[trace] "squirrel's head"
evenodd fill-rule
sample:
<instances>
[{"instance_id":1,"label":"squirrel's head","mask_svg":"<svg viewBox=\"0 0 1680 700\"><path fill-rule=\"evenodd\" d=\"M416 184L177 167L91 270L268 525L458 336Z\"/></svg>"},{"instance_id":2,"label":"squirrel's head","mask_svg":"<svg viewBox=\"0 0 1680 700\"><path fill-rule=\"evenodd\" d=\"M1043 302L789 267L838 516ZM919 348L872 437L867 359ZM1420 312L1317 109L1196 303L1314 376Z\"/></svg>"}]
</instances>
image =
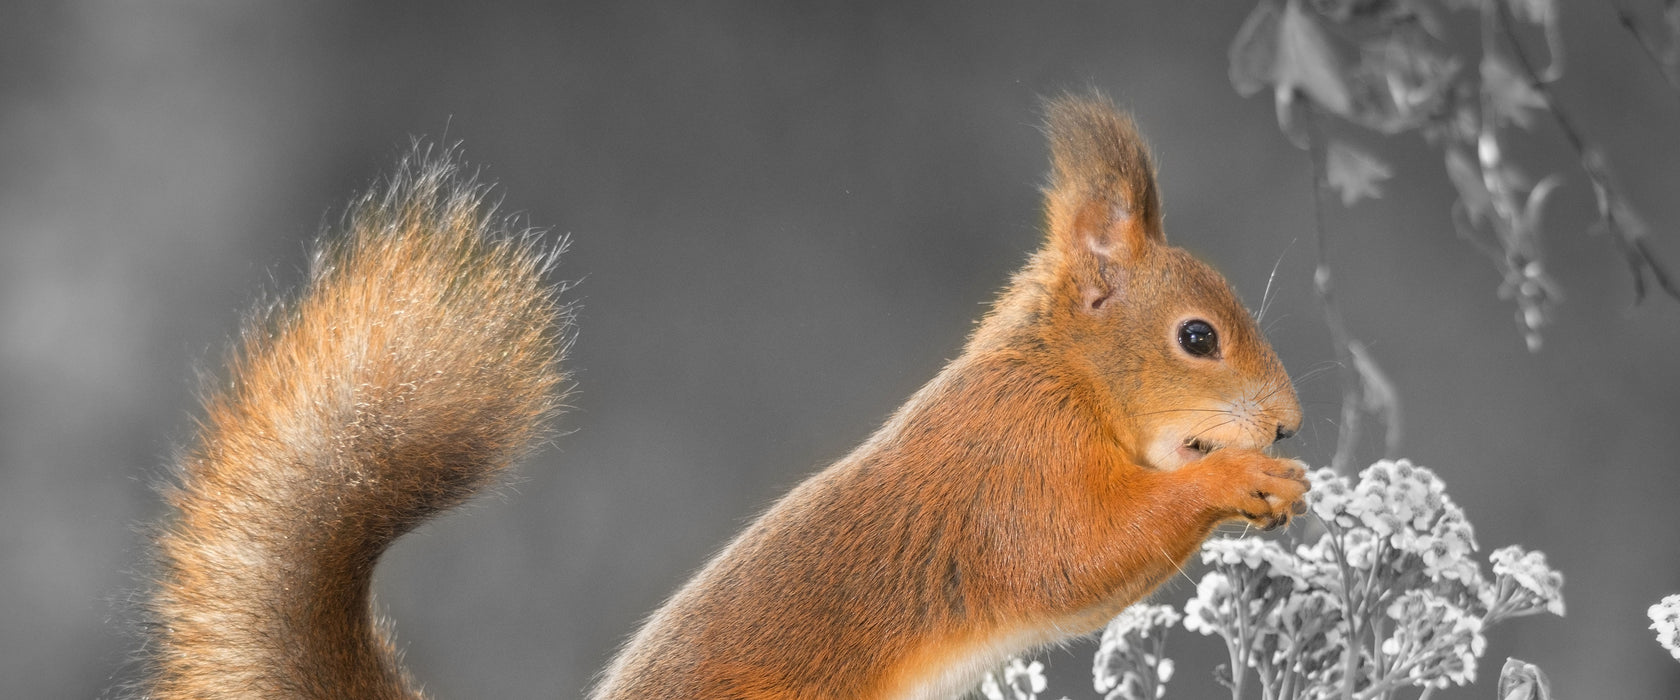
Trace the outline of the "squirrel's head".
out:
<instances>
[{"instance_id":1,"label":"squirrel's head","mask_svg":"<svg viewBox=\"0 0 1680 700\"><path fill-rule=\"evenodd\" d=\"M1297 431L1302 416L1292 383L1256 323L1219 272L1165 241L1152 159L1131 121L1102 97L1062 97L1047 104L1047 127L1053 158L1053 172L1046 193L1048 242L1020 281L1034 289L1031 316L1042 321L1033 325L1054 336L1047 345L1071 352L1068 365L1089 374L1090 383L1109 407L1109 422L1135 458L1158 469L1175 469L1221 447L1264 448Z\"/></svg>"}]
</instances>

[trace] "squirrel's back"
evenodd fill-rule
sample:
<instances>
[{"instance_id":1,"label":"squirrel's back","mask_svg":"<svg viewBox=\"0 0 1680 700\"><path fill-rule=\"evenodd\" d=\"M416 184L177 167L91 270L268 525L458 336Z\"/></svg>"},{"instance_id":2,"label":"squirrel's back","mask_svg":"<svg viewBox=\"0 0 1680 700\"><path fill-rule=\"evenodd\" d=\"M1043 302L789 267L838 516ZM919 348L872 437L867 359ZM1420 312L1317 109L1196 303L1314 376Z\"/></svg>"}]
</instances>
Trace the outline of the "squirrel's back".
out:
<instances>
[{"instance_id":1,"label":"squirrel's back","mask_svg":"<svg viewBox=\"0 0 1680 700\"><path fill-rule=\"evenodd\" d=\"M249 321L218 385L206 393L197 438L179 457L165 497L173 512L157 533L156 584L149 602L148 697L392 698L418 696L371 605L369 585L375 561L392 541L427 518L466 500L533 445L558 407L570 314L544 279L561 249L545 250L492 215L479 186L458 173L450 154L432 157L416 151L389 181L354 204L343 233L317 246L302 294L261 311Z\"/></svg>"}]
</instances>

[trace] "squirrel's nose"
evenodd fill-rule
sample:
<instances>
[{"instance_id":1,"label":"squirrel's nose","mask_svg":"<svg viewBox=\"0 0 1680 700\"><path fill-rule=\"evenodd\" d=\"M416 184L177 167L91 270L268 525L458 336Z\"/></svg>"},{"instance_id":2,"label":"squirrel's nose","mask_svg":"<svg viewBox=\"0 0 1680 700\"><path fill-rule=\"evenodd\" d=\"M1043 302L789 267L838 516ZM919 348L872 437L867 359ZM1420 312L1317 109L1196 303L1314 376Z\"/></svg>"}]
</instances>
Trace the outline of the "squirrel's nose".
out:
<instances>
[{"instance_id":1,"label":"squirrel's nose","mask_svg":"<svg viewBox=\"0 0 1680 700\"><path fill-rule=\"evenodd\" d=\"M1297 431L1281 424L1279 424L1276 430L1276 437L1274 442L1285 440L1295 435Z\"/></svg>"}]
</instances>

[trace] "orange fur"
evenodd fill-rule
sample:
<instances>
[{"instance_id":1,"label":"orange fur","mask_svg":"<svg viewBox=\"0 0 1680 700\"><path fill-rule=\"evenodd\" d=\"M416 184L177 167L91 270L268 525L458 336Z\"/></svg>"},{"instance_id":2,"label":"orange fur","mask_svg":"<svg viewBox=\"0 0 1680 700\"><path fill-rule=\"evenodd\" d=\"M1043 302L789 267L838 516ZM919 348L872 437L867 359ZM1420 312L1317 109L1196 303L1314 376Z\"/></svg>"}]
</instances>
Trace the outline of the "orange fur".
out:
<instances>
[{"instance_id":1,"label":"orange fur","mask_svg":"<svg viewBox=\"0 0 1680 700\"><path fill-rule=\"evenodd\" d=\"M1220 522L1239 517L1267 527L1286 523L1307 488L1300 463L1263 452L1299 426L1300 411L1289 379L1247 312L1218 273L1164 241L1152 161L1130 121L1102 99L1069 97L1050 102L1047 121L1054 167L1046 193L1047 240L986 315L961 353L854 452L797 487L748 528L654 614L609 667L592 696L601 700L658 698L860 700L952 697L972 686L981 671L1011 653L1095 629L1171 575ZM180 464L180 486L168 494L177 514L160 539L161 584L152 606L158 618L156 697L409 697L415 694L369 612L367 584L375 560L391 540L427 516L462 501L523 449L553 406L562 346L551 328L560 308L540 282L543 260L522 244L486 236L476 196L446 187L447 168L428 167L357 209L348 241L322 256L302 299L248 334L228 387L210 398L200 441ZM1181 339L1192 318L1217 330L1218 351L1193 355Z\"/></svg>"},{"instance_id":2,"label":"orange fur","mask_svg":"<svg viewBox=\"0 0 1680 700\"><path fill-rule=\"evenodd\" d=\"M1025 648L1093 630L1172 574L1219 522L1240 516L1271 527L1287 520L1306 488L1300 463L1272 458L1260 451L1299 425L1300 413L1290 381L1253 322L1219 274L1163 240L1152 162L1129 120L1099 98L1063 98L1049 104L1048 125L1055 167L1046 194L1048 239L977 329L964 351L856 451L796 488L743 533L666 604L626 646L593 695L601 700L657 697L831 699L948 697L971 687L981 669ZM1218 360L1190 357L1175 346L1177 324L1187 318L1202 318L1217 327L1224 352Z\"/></svg>"},{"instance_id":3,"label":"orange fur","mask_svg":"<svg viewBox=\"0 0 1680 700\"><path fill-rule=\"evenodd\" d=\"M157 548L158 584L147 606L154 620L147 694L156 698L399 698L420 696L372 612L369 585L375 560L393 540L425 519L466 499L528 449L557 405L567 312L541 278L556 258L490 220L479 189L457 177L448 158L428 160L415 156L382 192L371 193L354 207L345 236L317 250L303 295L248 324L225 383L207 396L199 438L177 462L175 484L164 493L175 515L159 529Z\"/></svg>"}]
</instances>

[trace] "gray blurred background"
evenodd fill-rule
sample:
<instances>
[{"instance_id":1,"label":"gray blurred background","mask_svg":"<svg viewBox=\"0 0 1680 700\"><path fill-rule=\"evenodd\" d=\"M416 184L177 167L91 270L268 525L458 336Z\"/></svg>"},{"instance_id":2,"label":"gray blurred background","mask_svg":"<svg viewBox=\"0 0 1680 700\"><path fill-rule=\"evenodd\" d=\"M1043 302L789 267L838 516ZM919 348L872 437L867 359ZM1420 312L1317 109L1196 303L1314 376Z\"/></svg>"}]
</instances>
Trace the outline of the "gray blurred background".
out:
<instances>
[{"instance_id":1,"label":"gray blurred background","mask_svg":"<svg viewBox=\"0 0 1680 700\"><path fill-rule=\"evenodd\" d=\"M1093 84L1135 111L1160 160L1169 237L1214 262L1253 304L1278 263L1270 337L1297 376L1335 357L1310 289L1312 213L1307 160L1278 134L1269 99L1240 100L1226 80L1226 49L1252 2L861 3L809 7L769 3L9 2L0 7L0 697L93 698L132 675L126 611L144 549L135 527L160 513L149 484L192 426L194 369L214 363L249 303L300 278L307 242L419 136L455 143L528 221L575 240L558 276L582 281L576 395L561 436L509 488L402 541L380 571L379 591L418 674L438 698L577 697L625 634L746 520L806 474L847 451L958 350L973 319L1037 242L1037 192L1047 158L1036 125L1039 96ZM1633 309L1627 272L1605 239L1587 237L1593 199L1547 123L1519 156L1569 179L1549 211L1548 244L1568 296L1540 354L1526 352L1491 267L1454 235L1448 213L1453 196L1437 158L1413 138L1363 142L1397 166L1386 198L1328 215L1349 323L1391 373L1408 408L1403 454L1437 469L1477 526L1484 552L1512 542L1542 549L1567 576L1568 617L1519 619L1493 634L1480 687L1436 698L1486 698L1505 655L1543 665L1563 699L1680 697L1680 666L1653 642L1644 608L1680 588L1680 304L1659 299ZM1571 62L1558 93L1619 165L1630 195L1658 227L1657 251L1680 267L1680 104L1600 2L1562 3ZM1310 424L1290 449L1321 465L1333 451L1339 391L1332 371L1301 386ZM1181 669L1172 698L1214 697L1215 642L1180 631L1170 643ZM1089 697L1089 644L1051 653L1055 696ZM1157 597L1180 604L1192 590L1180 580Z\"/></svg>"}]
</instances>

